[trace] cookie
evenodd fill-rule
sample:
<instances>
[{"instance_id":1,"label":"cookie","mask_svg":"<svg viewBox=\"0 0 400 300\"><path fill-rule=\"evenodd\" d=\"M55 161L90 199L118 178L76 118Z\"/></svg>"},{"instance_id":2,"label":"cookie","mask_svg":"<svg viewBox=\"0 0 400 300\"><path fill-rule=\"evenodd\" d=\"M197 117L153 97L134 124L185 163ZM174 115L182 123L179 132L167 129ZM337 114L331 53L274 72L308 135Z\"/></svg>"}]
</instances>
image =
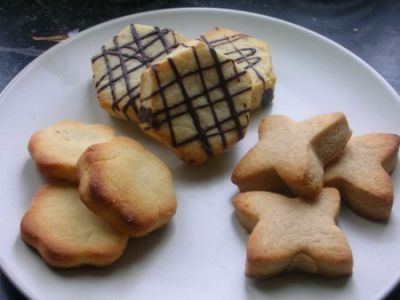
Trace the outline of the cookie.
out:
<instances>
[{"instance_id":1,"label":"cookie","mask_svg":"<svg viewBox=\"0 0 400 300\"><path fill-rule=\"evenodd\" d=\"M241 191L255 191L260 190L271 191L283 188L289 187L294 194L304 196L310 196L318 194L322 190L323 182L323 168L325 164L337 156L344 148L351 135L345 116L341 113L321 114L297 123L285 116L276 115L264 118L259 127L259 141L241 160L234 170L231 181L238 186Z\"/></svg>"},{"instance_id":2,"label":"cookie","mask_svg":"<svg viewBox=\"0 0 400 300\"><path fill-rule=\"evenodd\" d=\"M352 253L349 245L340 229L335 224L338 215L340 204L340 196L338 190L331 188L324 188L320 194L313 199L295 198L290 198L274 193L261 191L241 193L233 200L237 216L241 224L251 233L247 243L246 276L253 278L267 278L283 272L296 271L322 275L328 277L338 277L347 276L352 273Z\"/></svg>"},{"instance_id":3,"label":"cookie","mask_svg":"<svg viewBox=\"0 0 400 300\"><path fill-rule=\"evenodd\" d=\"M276 79L275 75L273 71L271 57L269 47L266 42L257 39L249 35L224 28L216 28L207 32L200 37L202 41L206 42L209 46L221 51L228 57L233 59L239 66L248 71L252 79L252 100L250 108L254 110L269 103L273 98Z\"/></svg>"},{"instance_id":4,"label":"cookie","mask_svg":"<svg viewBox=\"0 0 400 300\"><path fill-rule=\"evenodd\" d=\"M157 157L133 140L122 137L118 137L109 142L90 146L81 157L77 165L79 180L79 190L81 199L89 209L109 222L120 231L128 234L132 237L144 236L167 223L175 213L177 204L173 186L171 174L167 166Z\"/></svg>"},{"instance_id":5,"label":"cookie","mask_svg":"<svg viewBox=\"0 0 400 300\"><path fill-rule=\"evenodd\" d=\"M154 26L150 26L137 24L130 24L108 42L102 46L100 51L92 57L92 66L95 86L99 103L102 108L108 111L110 115L117 118L130 120L137 123L137 115L138 101L140 93L140 82L142 73L150 63L165 56L172 51L181 43L187 39L178 32L169 29L165 29Z\"/></svg>"},{"instance_id":6,"label":"cookie","mask_svg":"<svg viewBox=\"0 0 400 300\"><path fill-rule=\"evenodd\" d=\"M78 121L71 121L67 120L58 122L45 129L40 130L34 133L31 137L28 145L28 149L40 172L46 176L53 179L64 180L73 183L77 183L76 172L76 164L81 154L85 151L87 147L93 144L105 142L111 140L115 135L113 130L107 126L98 124L94 125L85 124Z\"/></svg>"},{"instance_id":7,"label":"cookie","mask_svg":"<svg viewBox=\"0 0 400 300\"><path fill-rule=\"evenodd\" d=\"M52 267L69 268L85 265L104 266L111 264L121 256L126 246L128 240L128 236L117 231L105 221L93 213L80 201L78 191L75 187L58 185L48 185L41 188L35 195L31 206L22 219L20 227L23 240L37 250L46 263Z\"/></svg>"},{"instance_id":8,"label":"cookie","mask_svg":"<svg viewBox=\"0 0 400 300\"><path fill-rule=\"evenodd\" d=\"M400 136L393 134L374 133L365 135L352 137L341 155L327 165L325 170L324 179L324 185L335 187L341 192L342 197L356 213L373 220L388 220L390 216L393 202L393 186L391 177L388 173L392 172L395 166L397 159L400 141Z\"/></svg>"},{"instance_id":9,"label":"cookie","mask_svg":"<svg viewBox=\"0 0 400 300\"><path fill-rule=\"evenodd\" d=\"M139 117L140 121L140 127L148 134L174 150L183 161L195 164L201 164L214 155L218 154L244 137L249 121L249 110L251 99L251 80L250 75L232 60L216 50L199 41L190 41L181 46L175 51L156 63L152 64L143 74Z\"/></svg>"}]
</instances>

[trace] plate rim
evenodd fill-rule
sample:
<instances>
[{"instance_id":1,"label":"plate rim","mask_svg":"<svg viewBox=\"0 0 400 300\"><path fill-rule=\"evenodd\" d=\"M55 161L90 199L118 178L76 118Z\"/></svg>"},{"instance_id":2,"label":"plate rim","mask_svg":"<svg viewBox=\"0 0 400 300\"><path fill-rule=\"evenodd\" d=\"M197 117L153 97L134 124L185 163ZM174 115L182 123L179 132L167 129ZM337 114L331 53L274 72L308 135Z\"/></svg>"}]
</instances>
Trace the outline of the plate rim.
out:
<instances>
[{"instance_id":1,"label":"plate rim","mask_svg":"<svg viewBox=\"0 0 400 300\"><path fill-rule=\"evenodd\" d=\"M226 13L235 16L256 17L288 27L292 29L298 30L324 42L337 49L351 58L355 60L361 65L382 84L398 103L400 103L400 96L397 92L381 74L359 56L335 41L301 25L275 17L258 13L243 10L223 8L199 7L179 7L177 8L171 8L151 10L141 12L127 15L111 19L92 26L81 31L77 34L58 44L53 46L45 51L29 63L15 76L11 80L3 89L0 93L0 106L6 101L7 95L18 82L24 78L34 67L53 53L65 47L68 47L70 43L87 35L103 27L109 26L116 23L124 22L137 17L144 17L155 14L184 13L194 12L197 13L207 12L216 13ZM6 265L0 255L0 269L7 278L23 295L29 299L37 299L38 295L34 294L30 289L25 286ZM378 294L378 300L386 297L400 282L400 269L394 278L381 288Z\"/></svg>"}]
</instances>

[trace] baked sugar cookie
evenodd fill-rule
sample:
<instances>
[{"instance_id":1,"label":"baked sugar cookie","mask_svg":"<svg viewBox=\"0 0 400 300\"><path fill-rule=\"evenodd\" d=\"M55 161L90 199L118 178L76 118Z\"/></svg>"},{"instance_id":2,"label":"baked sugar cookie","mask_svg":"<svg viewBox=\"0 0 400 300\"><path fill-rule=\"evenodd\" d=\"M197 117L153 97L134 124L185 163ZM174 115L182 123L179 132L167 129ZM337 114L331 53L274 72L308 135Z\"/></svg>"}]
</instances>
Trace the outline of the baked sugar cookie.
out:
<instances>
[{"instance_id":1,"label":"baked sugar cookie","mask_svg":"<svg viewBox=\"0 0 400 300\"><path fill-rule=\"evenodd\" d=\"M340 191L343 198L355 212L367 218L375 220L388 220L390 216L393 200L393 185L392 180L389 174L394 170L397 159L400 141L400 136L393 134L374 133L365 135L352 137L341 155L327 165L325 170L324 181L324 185L336 187Z\"/></svg>"},{"instance_id":2,"label":"baked sugar cookie","mask_svg":"<svg viewBox=\"0 0 400 300\"><path fill-rule=\"evenodd\" d=\"M45 129L40 130L34 133L30 139L28 149L40 172L50 178L68 181L72 183L77 183L76 172L76 164L81 154L85 151L87 147L93 144L106 142L112 139L115 135L113 130L107 126L98 124L92 125L87 124L76 121L65 120L56 123Z\"/></svg>"},{"instance_id":3,"label":"baked sugar cookie","mask_svg":"<svg viewBox=\"0 0 400 300\"><path fill-rule=\"evenodd\" d=\"M249 111L251 99L251 80L250 75L232 60L216 50L199 41L189 41L164 58L153 64L143 73L139 118L141 128L148 134L173 149L182 160L194 164L201 164L214 155L218 154L244 137L249 121Z\"/></svg>"},{"instance_id":4,"label":"baked sugar cookie","mask_svg":"<svg viewBox=\"0 0 400 300\"><path fill-rule=\"evenodd\" d=\"M321 114L297 123L287 117L277 115L264 118L259 127L259 141L241 160L232 175L232 181L239 187L240 191L262 190L271 191L285 187L289 187L295 195L310 196L318 194L322 190L323 182L323 168L325 164L337 156L344 148L351 135L345 116L341 113Z\"/></svg>"},{"instance_id":5,"label":"baked sugar cookie","mask_svg":"<svg viewBox=\"0 0 400 300\"><path fill-rule=\"evenodd\" d=\"M246 275L253 278L267 278L283 272L298 271L332 277L339 277L351 275L352 271L352 253L349 245L341 231L335 224L338 215L340 204L339 192L332 188L325 188L315 199L291 198L269 192L248 192L240 194L234 199L234 205L240 222L250 233L247 245L247 252Z\"/></svg>"},{"instance_id":6,"label":"baked sugar cookie","mask_svg":"<svg viewBox=\"0 0 400 300\"><path fill-rule=\"evenodd\" d=\"M92 58L92 66L95 86L100 106L108 111L113 117L130 120L137 123L137 113L141 75L148 65L154 61L163 57L172 51L181 43L186 40L179 32L154 26L150 26L138 24L130 24L108 42L102 46L100 51Z\"/></svg>"},{"instance_id":7,"label":"baked sugar cookie","mask_svg":"<svg viewBox=\"0 0 400 300\"><path fill-rule=\"evenodd\" d=\"M79 180L79 190L81 199L93 212L107 220L119 230L133 237L137 237L146 235L170 221L176 210L176 200L170 171L162 161L139 144L131 139L118 137L109 142L90 146L81 157L77 165Z\"/></svg>"},{"instance_id":8,"label":"baked sugar cookie","mask_svg":"<svg viewBox=\"0 0 400 300\"><path fill-rule=\"evenodd\" d=\"M266 42L260 40L248 35L225 28L216 28L207 32L200 37L200 39L215 49L219 50L224 53L227 57L232 58L239 66L248 71L252 79L252 100L250 108L254 110L268 103L273 99L274 89L276 78L273 71L271 57L269 47Z\"/></svg>"},{"instance_id":9,"label":"baked sugar cookie","mask_svg":"<svg viewBox=\"0 0 400 300\"><path fill-rule=\"evenodd\" d=\"M80 201L78 191L75 187L56 185L48 185L41 188L35 195L31 206L21 221L21 235L24 241L37 250L47 264L54 267L67 268L75 267L84 265L103 266L109 265L121 256L126 246L128 240L128 236L117 231L104 220L93 213Z\"/></svg>"}]
</instances>

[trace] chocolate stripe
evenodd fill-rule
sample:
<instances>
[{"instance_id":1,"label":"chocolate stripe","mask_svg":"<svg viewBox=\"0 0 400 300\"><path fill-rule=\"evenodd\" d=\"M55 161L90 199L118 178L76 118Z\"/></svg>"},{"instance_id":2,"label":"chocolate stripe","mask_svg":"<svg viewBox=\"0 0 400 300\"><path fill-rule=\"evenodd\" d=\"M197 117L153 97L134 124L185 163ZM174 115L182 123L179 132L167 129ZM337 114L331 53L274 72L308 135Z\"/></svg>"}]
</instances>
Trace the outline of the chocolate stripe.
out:
<instances>
[{"instance_id":1,"label":"chocolate stripe","mask_svg":"<svg viewBox=\"0 0 400 300\"><path fill-rule=\"evenodd\" d=\"M116 98L115 91L115 86L114 88L115 81L113 77L113 73L112 73L109 60L107 56L108 55L104 55L104 61L106 66L107 72L108 73L106 73L109 79L110 84L109 85L110 89L111 87L111 93L114 100ZM105 46L102 47L102 52L105 53ZM113 111L114 110L114 106L112 106Z\"/></svg>"},{"instance_id":2,"label":"chocolate stripe","mask_svg":"<svg viewBox=\"0 0 400 300\"><path fill-rule=\"evenodd\" d=\"M164 107L166 114L166 120L168 123L170 134L172 141L172 145L176 145L177 143L175 133L172 126L172 119L169 114L169 112L167 100L165 96L164 92L165 91L160 88L160 95L162 99ZM157 83L158 86L161 87L161 84L157 69L153 66L151 66L153 71L155 74L155 76ZM152 125L153 124L149 125L152 126Z\"/></svg>"},{"instance_id":3,"label":"chocolate stripe","mask_svg":"<svg viewBox=\"0 0 400 300\"><path fill-rule=\"evenodd\" d=\"M121 54L121 50L119 46L118 39L116 36L113 39L113 41L119 55L117 56L119 57L122 74L126 87L127 91L127 95L131 100L132 96L129 94L133 91L131 88L126 66L123 62L123 59ZM130 119L127 113L124 111L125 114L128 119ZM137 108L134 104L134 110L137 111Z\"/></svg>"}]
</instances>

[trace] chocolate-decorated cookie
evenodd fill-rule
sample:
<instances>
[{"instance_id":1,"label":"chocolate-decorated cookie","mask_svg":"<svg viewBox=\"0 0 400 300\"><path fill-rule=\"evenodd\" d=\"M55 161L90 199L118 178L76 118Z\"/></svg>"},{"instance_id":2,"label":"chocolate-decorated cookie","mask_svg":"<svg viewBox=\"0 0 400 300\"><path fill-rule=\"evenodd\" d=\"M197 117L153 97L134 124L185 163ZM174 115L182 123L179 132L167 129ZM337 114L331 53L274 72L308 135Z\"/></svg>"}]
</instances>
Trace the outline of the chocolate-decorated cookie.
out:
<instances>
[{"instance_id":1,"label":"chocolate-decorated cookie","mask_svg":"<svg viewBox=\"0 0 400 300\"><path fill-rule=\"evenodd\" d=\"M108 42L102 46L100 51L92 58L92 64L95 86L97 93L98 100L102 108L106 109L112 116L137 122L137 103L140 91L140 81L142 73L150 63L165 56L175 49L180 43L186 40L180 33L167 29L144 25L136 24L130 24Z\"/></svg>"},{"instance_id":2,"label":"chocolate-decorated cookie","mask_svg":"<svg viewBox=\"0 0 400 300\"><path fill-rule=\"evenodd\" d=\"M167 56L153 64L143 73L140 106L139 112L140 126L146 133L173 149L182 160L195 164L203 163L212 156L218 154L244 137L249 121L252 85L250 75L231 59L218 50L209 47L203 42L195 40L186 43Z\"/></svg>"},{"instance_id":3,"label":"chocolate-decorated cookie","mask_svg":"<svg viewBox=\"0 0 400 300\"><path fill-rule=\"evenodd\" d=\"M254 110L270 102L273 98L276 79L272 66L270 51L268 46L265 42L248 35L225 28L216 28L207 32L200 37L201 40L205 42L210 46L221 51L230 58L234 59L239 66L248 71L252 79L252 95L251 110Z\"/></svg>"}]
</instances>

